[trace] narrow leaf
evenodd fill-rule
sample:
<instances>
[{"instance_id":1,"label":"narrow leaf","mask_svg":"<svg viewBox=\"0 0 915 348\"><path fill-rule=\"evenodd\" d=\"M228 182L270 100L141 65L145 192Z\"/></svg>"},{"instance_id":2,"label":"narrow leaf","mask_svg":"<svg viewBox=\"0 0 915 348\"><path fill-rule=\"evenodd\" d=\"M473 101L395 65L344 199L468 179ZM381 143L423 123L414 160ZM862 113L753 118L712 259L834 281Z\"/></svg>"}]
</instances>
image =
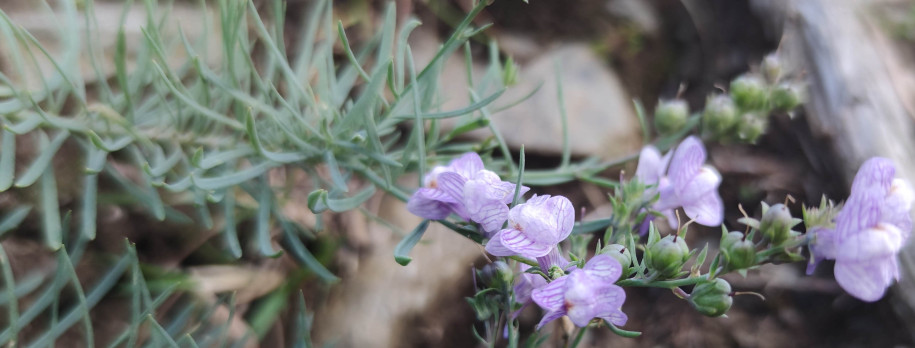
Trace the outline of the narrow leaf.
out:
<instances>
[{"instance_id":1,"label":"narrow leaf","mask_svg":"<svg viewBox=\"0 0 915 348\"><path fill-rule=\"evenodd\" d=\"M430 224L430 220L426 219L421 222L413 231L399 242L395 248L394 253L394 257L396 262L401 265L404 266L408 265L413 259L408 255L412 249L419 241L422 237Z\"/></svg>"}]
</instances>

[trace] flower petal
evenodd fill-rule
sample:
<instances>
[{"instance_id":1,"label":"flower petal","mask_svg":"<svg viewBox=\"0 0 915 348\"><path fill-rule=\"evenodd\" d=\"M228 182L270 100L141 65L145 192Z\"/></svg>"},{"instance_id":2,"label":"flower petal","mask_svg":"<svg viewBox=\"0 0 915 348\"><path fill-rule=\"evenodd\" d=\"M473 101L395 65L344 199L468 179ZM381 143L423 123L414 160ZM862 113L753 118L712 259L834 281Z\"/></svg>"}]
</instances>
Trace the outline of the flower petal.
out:
<instances>
[{"instance_id":1,"label":"flower petal","mask_svg":"<svg viewBox=\"0 0 915 348\"><path fill-rule=\"evenodd\" d=\"M570 235L574 227L575 211L573 206L569 199L563 196L554 196L548 200L548 209L552 211L553 223L552 223L557 229L557 242L564 240Z\"/></svg>"},{"instance_id":2,"label":"flower petal","mask_svg":"<svg viewBox=\"0 0 915 348\"><path fill-rule=\"evenodd\" d=\"M611 256L606 254L601 254L595 256L585 264L584 271L593 278L596 278L608 284L613 284L618 280L622 272L622 268L618 261Z\"/></svg>"},{"instance_id":3,"label":"flower petal","mask_svg":"<svg viewBox=\"0 0 915 348\"><path fill-rule=\"evenodd\" d=\"M898 266L896 263L895 256L889 256L884 258L876 259L866 262L847 261L837 260L834 269L836 279L842 288L851 295L864 301L871 302L879 300L884 294L888 286L892 283L893 279L898 277Z\"/></svg>"},{"instance_id":4,"label":"flower petal","mask_svg":"<svg viewBox=\"0 0 915 348\"><path fill-rule=\"evenodd\" d=\"M625 325L628 320L628 316L623 312L618 309L609 312L605 315L599 315L598 317L604 319L617 326L621 326Z\"/></svg>"},{"instance_id":5,"label":"flower petal","mask_svg":"<svg viewBox=\"0 0 915 348\"><path fill-rule=\"evenodd\" d=\"M653 146L646 146L641 150L635 175L642 183L650 185L656 184L666 168L661 168L661 153Z\"/></svg>"},{"instance_id":6,"label":"flower petal","mask_svg":"<svg viewBox=\"0 0 915 348\"><path fill-rule=\"evenodd\" d=\"M707 226L718 226L722 224L723 220L724 208L722 200L717 191L712 191L694 200L688 201L683 205L683 209L687 216L692 219L697 223Z\"/></svg>"},{"instance_id":7,"label":"flower petal","mask_svg":"<svg viewBox=\"0 0 915 348\"><path fill-rule=\"evenodd\" d=\"M859 169L852 184L851 195L854 195L861 191L870 190L879 187L880 192L888 192L895 176L895 167L891 159L875 157L864 162Z\"/></svg>"},{"instance_id":8,"label":"flower petal","mask_svg":"<svg viewBox=\"0 0 915 348\"><path fill-rule=\"evenodd\" d=\"M564 276L553 281L542 287L535 289L531 292L531 299L540 307L547 311L556 311L562 309L565 304L565 289L567 281L570 277Z\"/></svg>"},{"instance_id":9,"label":"flower petal","mask_svg":"<svg viewBox=\"0 0 915 348\"><path fill-rule=\"evenodd\" d=\"M494 188L487 182L480 180L471 180L466 183L462 194L464 198L463 202L470 219L480 224L485 232L492 232L501 229L508 216L509 209L505 203L500 199L492 199L491 192Z\"/></svg>"},{"instance_id":10,"label":"flower petal","mask_svg":"<svg viewBox=\"0 0 915 348\"><path fill-rule=\"evenodd\" d=\"M700 140L694 136L690 136L682 141L676 150L671 161L668 172L668 176L675 187L684 187L699 171L706 159L706 152L704 147Z\"/></svg>"},{"instance_id":11,"label":"flower petal","mask_svg":"<svg viewBox=\"0 0 915 348\"><path fill-rule=\"evenodd\" d=\"M892 224L881 223L873 228L869 228L861 233L853 234L839 243L836 252L836 261L865 261L889 256L893 256L903 247L903 239L902 232Z\"/></svg>"},{"instance_id":12,"label":"flower petal","mask_svg":"<svg viewBox=\"0 0 915 348\"><path fill-rule=\"evenodd\" d=\"M418 216L426 219L439 220L447 218L452 211L451 205L437 198L445 197L446 195L438 189L419 188L410 198L407 203L407 210Z\"/></svg>"},{"instance_id":13,"label":"flower petal","mask_svg":"<svg viewBox=\"0 0 915 348\"><path fill-rule=\"evenodd\" d=\"M509 230L502 230L493 235L488 241L485 246L485 250L489 253L495 256L512 256L517 254L514 251L505 247L502 243L501 237L503 232L507 231Z\"/></svg>"},{"instance_id":14,"label":"flower petal","mask_svg":"<svg viewBox=\"0 0 915 348\"><path fill-rule=\"evenodd\" d=\"M548 244L540 243L531 239L524 233L516 229L505 229L500 232L500 238L502 246L520 255L530 258L540 257L548 254L555 244Z\"/></svg>"},{"instance_id":15,"label":"flower petal","mask_svg":"<svg viewBox=\"0 0 915 348\"><path fill-rule=\"evenodd\" d=\"M681 186L673 186L681 203L687 203L697 199L711 192L716 192L722 180L721 176L713 167L705 165L701 167L694 177Z\"/></svg>"},{"instance_id":16,"label":"flower petal","mask_svg":"<svg viewBox=\"0 0 915 348\"><path fill-rule=\"evenodd\" d=\"M438 179L438 189L446 193L454 203L463 202L464 191L464 187L468 179L455 172L444 172L439 174Z\"/></svg>"},{"instance_id":17,"label":"flower petal","mask_svg":"<svg viewBox=\"0 0 915 348\"><path fill-rule=\"evenodd\" d=\"M547 312L539 323L537 324L536 329L538 330L548 323L563 316L564 315L566 315L566 311L563 309L564 310L551 311Z\"/></svg>"},{"instance_id":18,"label":"flower petal","mask_svg":"<svg viewBox=\"0 0 915 348\"><path fill-rule=\"evenodd\" d=\"M837 243L835 238L836 234L834 229L829 229L821 226L817 226L807 231L807 233L814 236L814 242L808 245L811 257L806 270L807 275L812 275L816 267L822 260L827 259L835 260L836 256Z\"/></svg>"},{"instance_id":19,"label":"flower petal","mask_svg":"<svg viewBox=\"0 0 915 348\"><path fill-rule=\"evenodd\" d=\"M850 235L859 233L880 223L881 217L881 210L885 196L884 191L872 190L864 190L852 194L836 217L836 226L837 240L841 241L849 237Z\"/></svg>"},{"instance_id":20,"label":"flower petal","mask_svg":"<svg viewBox=\"0 0 915 348\"><path fill-rule=\"evenodd\" d=\"M453 160L449 165L450 169L465 178L471 178L478 172L484 169L484 165L479 155L474 152L469 152L464 154L460 157Z\"/></svg>"},{"instance_id":21,"label":"flower petal","mask_svg":"<svg viewBox=\"0 0 915 348\"><path fill-rule=\"evenodd\" d=\"M912 229L913 225L910 212L915 198L915 193L908 181L900 179L894 179L883 206L882 211L883 216L882 221L893 224L903 232L906 240Z\"/></svg>"}]
</instances>

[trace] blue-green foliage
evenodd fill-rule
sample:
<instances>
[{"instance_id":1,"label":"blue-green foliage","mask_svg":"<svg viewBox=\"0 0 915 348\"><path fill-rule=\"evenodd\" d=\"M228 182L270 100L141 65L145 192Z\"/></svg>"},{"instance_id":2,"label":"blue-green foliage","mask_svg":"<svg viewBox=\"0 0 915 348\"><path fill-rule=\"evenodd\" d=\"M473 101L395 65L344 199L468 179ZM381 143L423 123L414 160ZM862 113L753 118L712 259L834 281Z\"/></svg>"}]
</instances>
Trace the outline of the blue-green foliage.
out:
<instances>
[{"instance_id":1,"label":"blue-green foliage","mask_svg":"<svg viewBox=\"0 0 915 348\"><path fill-rule=\"evenodd\" d=\"M52 346L63 333L80 326L85 346L232 346L223 335L228 327L206 321L218 305L235 310L231 299L210 305L181 294L188 285L183 274L167 276L168 281L152 286L129 240L122 255L103 255L92 261L100 276L81 280L75 268L96 236L98 207L103 204L129 205L161 221L195 225L190 230L220 230L228 257L275 257L287 251L304 269L258 303L249 319L254 334L262 336L283 310L277 303L294 297L296 283L313 276L329 284L338 280L305 246L314 233L282 214L292 183L278 183L267 178L273 171L304 172L315 190L313 210L347 211L358 207L380 189L404 200L408 195L394 183L406 171L425 171L426 162L479 145L452 143L453 137L464 131L489 126L487 109L504 91L502 65L494 47L488 74L469 87L471 105L455 110L443 110L437 88L444 60L480 31L469 24L485 4L476 5L425 67L416 67L406 39L420 23L411 19L396 29L394 7L387 6L376 34L357 48L347 39L342 23L335 23L331 1L315 1L293 46L285 46L284 1L272 1L272 21L264 21L252 1L224 0L201 5L205 30L197 43L180 33L176 38L163 35L167 14L155 15L163 4L151 0L143 2L147 15L141 42L129 42L123 28L118 33L112 59L105 58L97 41L98 25L92 1L61 1L55 7L60 23L60 54L53 54L0 10L0 49L9 56L13 71L0 71L0 193L9 194L35 186L38 193L32 207L24 203L0 216L0 235L7 237L25 220L38 220L47 252L56 256L55 270L32 270L15 278L4 249L0 246L0 266L3 272L0 302L6 314L0 345ZM95 342L89 312L107 295L130 299L129 326L111 342ZM311 320L300 293L291 341L309 347ZM65 146L82 157L70 161L83 167L78 176L63 183L54 163ZM74 204L62 212L59 187L75 185L82 187ZM22 156L16 149L17 139L36 143L36 156ZM440 119L457 117L456 130L442 137L438 132ZM53 69L27 76L37 58L52 60ZM91 62L94 82L83 82L80 56ZM168 299L180 296L181 305L165 313L156 310ZM23 341L19 331L36 326L39 333ZM426 125L411 132L403 133L404 122ZM29 79L42 82L34 90L17 83ZM280 231L281 251L274 248L272 231ZM181 64L169 63L175 54L189 57ZM213 41L219 42L220 52L206 51ZM104 68L114 66L114 76L107 76ZM345 60L333 55L342 46ZM351 190L356 177L364 186ZM100 181L114 184L100 191ZM217 21L219 31L206 32ZM22 235L36 228L22 226ZM254 226L250 231L239 230L239 226ZM137 171L128 176L124 167Z\"/></svg>"}]
</instances>

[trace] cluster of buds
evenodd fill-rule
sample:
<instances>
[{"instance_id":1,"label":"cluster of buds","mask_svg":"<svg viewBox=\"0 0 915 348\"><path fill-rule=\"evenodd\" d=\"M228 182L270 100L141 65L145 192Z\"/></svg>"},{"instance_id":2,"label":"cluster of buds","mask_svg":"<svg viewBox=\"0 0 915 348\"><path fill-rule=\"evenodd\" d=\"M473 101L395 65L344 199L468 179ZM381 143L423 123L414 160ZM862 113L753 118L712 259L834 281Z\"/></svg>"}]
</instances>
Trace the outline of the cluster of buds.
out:
<instances>
[{"instance_id":1,"label":"cluster of buds","mask_svg":"<svg viewBox=\"0 0 915 348\"><path fill-rule=\"evenodd\" d=\"M702 131L707 138L723 141L736 141L754 143L767 131L770 115L774 112L783 112L792 115L793 110L801 104L803 97L803 89L797 78L785 72L784 65L775 52L764 58L758 72L752 72L739 76L730 82L729 94L715 94L708 97L702 116Z\"/></svg>"}]
</instances>

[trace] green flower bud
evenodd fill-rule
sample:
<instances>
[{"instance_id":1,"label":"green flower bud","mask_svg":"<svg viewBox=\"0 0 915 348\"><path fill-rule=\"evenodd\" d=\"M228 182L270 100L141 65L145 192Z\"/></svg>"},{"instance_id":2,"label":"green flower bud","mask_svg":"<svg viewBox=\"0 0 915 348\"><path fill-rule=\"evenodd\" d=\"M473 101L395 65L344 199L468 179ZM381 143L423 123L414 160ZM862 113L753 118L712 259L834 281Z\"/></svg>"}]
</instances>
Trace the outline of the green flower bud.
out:
<instances>
[{"instance_id":1,"label":"green flower bud","mask_svg":"<svg viewBox=\"0 0 915 348\"><path fill-rule=\"evenodd\" d=\"M743 75L731 81L730 88L730 94L734 100L737 106L745 110L760 110L765 108L768 102L768 97L767 86L763 79L755 75Z\"/></svg>"},{"instance_id":2,"label":"green flower bud","mask_svg":"<svg viewBox=\"0 0 915 348\"><path fill-rule=\"evenodd\" d=\"M737 108L732 99L727 95L716 95L708 97L702 117L703 126L704 132L720 137L730 130L735 124L737 120Z\"/></svg>"},{"instance_id":3,"label":"green flower bud","mask_svg":"<svg viewBox=\"0 0 915 348\"><path fill-rule=\"evenodd\" d=\"M547 274L550 278L551 279L557 279L567 274L565 272L561 267L553 265L550 269L549 269Z\"/></svg>"},{"instance_id":4,"label":"green flower bud","mask_svg":"<svg viewBox=\"0 0 915 348\"><path fill-rule=\"evenodd\" d=\"M742 115L737 127L737 137L742 141L753 144L764 134L768 127L768 118L764 115L750 112Z\"/></svg>"},{"instance_id":5,"label":"green flower bud","mask_svg":"<svg viewBox=\"0 0 915 348\"><path fill-rule=\"evenodd\" d=\"M790 231L793 226L797 224L800 220L792 218L790 211L784 204L775 204L768 208L761 218L759 228L763 236L767 239L774 245L778 245L787 240L791 236Z\"/></svg>"},{"instance_id":6,"label":"green flower bud","mask_svg":"<svg viewBox=\"0 0 915 348\"><path fill-rule=\"evenodd\" d=\"M612 257L619 262L622 267L623 272L622 273L621 278L625 278L630 274L632 261L631 260L631 255L629 249L619 244L611 244L606 246L601 250L601 254L606 254Z\"/></svg>"},{"instance_id":7,"label":"green flower bud","mask_svg":"<svg viewBox=\"0 0 915 348\"><path fill-rule=\"evenodd\" d=\"M779 78L781 74L782 70L782 63L777 53L771 53L763 59L760 67L767 80L771 83L776 82Z\"/></svg>"},{"instance_id":8,"label":"green flower bud","mask_svg":"<svg viewBox=\"0 0 915 348\"><path fill-rule=\"evenodd\" d=\"M669 134L677 131L681 129L685 126L689 113L689 107L686 101L678 99L673 100L659 101L655 111L654 125L660 134Z\"/></svg>"},{"instance_id":9,"label":"green flower bud","mask_svg":"<svg viewBox=\"0 0 915 348\"><path fill-rule=\"evenodd\" d=\"M676 237L675 235L668 235L649 247L646 259L648 268L657 272L663 278L673 277L680 272L684 264L689 257L690 251L683 238Z\"/></svg>"},{"instance_id":10,"label":"green flower bud","mask_svg":"<svg viewBox=\"0 0 915 348\"><path fill-rule=\"evenodd\" d=\"M772 90L772 101L773 107L779 110L786 111L792 110L801 104L802 99L801 90L796 84L786 83L781 83Z\"/></svg>"},{"instance_id":11,"label":"green flower bud","mask_svg":"<svg viewBox=\"0 0 915 348\"><path fill-rule=\"evenodd\" d=\"M488 287L495 288L510 287L513 281L514 273L510 266L506 263L502 261L495 261L495 262L485 265L479 273L482 283Z\"/></svg>"},{"instance_id":12,"label":"green flower bud","mask_svg":"<svg viewBox=\"0 0 915 348\"><path fill-rule=\"evenodd\" d=\"M744 234L738 231L734 231L723 236L720 246L721 251L727 261L727 266L729 270L736 270L745 269L750 267L756 265L756 249L752 241L746 239Z\"/></svg>"},{"instance_id":13,"label":"green flower bud","mask_svg":"<svg viewBox=\"0 0 915 348\"><path fill-rule=\"evenodd\" d=\"M687 301L699 312L704 315L712 317L717 317L726 314L733 302L731 295L731 287L728 282L720 278L699 283L694 288Z\"/></svg>"}]
</instances>

